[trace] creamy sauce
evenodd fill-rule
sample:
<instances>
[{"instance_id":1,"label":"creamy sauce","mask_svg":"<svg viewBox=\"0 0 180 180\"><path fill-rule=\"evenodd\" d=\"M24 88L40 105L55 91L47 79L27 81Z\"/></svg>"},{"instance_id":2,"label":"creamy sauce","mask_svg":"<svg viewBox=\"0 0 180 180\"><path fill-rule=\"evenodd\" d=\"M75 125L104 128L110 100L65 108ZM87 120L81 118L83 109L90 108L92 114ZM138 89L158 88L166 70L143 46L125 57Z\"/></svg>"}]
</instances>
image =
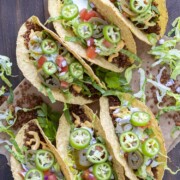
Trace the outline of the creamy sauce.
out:
<instances>
[{"instance_id":1,"label":"creamy sauce","mask_svg":"<svg viewBox=\"0 0 180 180\"><path fill-rule=\"evenodd\" d=\"M73 0L73 3L77 5L79 9L80 12L83 8L86 8L87 10L88 4L88 0Z\"/></svg>"}]
</instances>

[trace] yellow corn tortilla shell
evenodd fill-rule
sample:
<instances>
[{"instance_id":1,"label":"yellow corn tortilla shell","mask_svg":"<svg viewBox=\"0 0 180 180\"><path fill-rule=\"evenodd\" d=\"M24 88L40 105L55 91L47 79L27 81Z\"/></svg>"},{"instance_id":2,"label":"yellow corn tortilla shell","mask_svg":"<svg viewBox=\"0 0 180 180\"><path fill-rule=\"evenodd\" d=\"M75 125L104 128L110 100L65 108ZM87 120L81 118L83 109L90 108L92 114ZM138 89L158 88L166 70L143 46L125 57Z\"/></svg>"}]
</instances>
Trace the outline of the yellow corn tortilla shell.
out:
<instances>
[{"instance_id":1,"label":"yellow corn tortilla shell","mask_svg":"<svg viewBox=\"0 0 180 180\"><path fill-rule=\"evenodd\" d=\"M136 27L130 20L123 16L110 0L89 0L94 3L98 9L102 11L102 14L107 15L107 19L108 17L113 23L119 27L123 26L127 26L135 36L146 43L151 45L147 37L147 33L145 33ZM168 20L168 14L166 6L166 0L156 0L154 1L158 4L157 8L160 14L160 15L158 23L161 28L160 34L158 37L159 40L165 33Z\"/></svg>"},{"instance_id":2,"label":"yellow corn tortilla shell","mask_svg":"<svg viewBox=\"0 0 180 180\"><path fill-rule=\"evenodd\" d=\"M18 34L17 41L16 54L17 58L17 62L18 66L27 80L29 80L33 86L34 86L46 96L47 96L47 93L44 89L40 90L41 88L41 81L39 77L38 78L38 73L37 69L34 65L32 60L30 60L29 53L28 49L27 48L24 43L24 38L23 36L27 30L25 23L21 26L21 27ZM63 93L61 93L59 89L54 89L56 90L51 90L54 97L57 101L59 101L74 104L85 104L93 102L91 101L93 100L82 98L84 97L78 96L75 97L75 96L71 94L72 97L66 98ZM74 55L75 55L76 59L80 61L80 62L84 67L87 71L90 77L96 81L102 88L106 88L104 84L100 82L99 78L96 76L90 66L86 64L84 60L80 57L78 55L73 54L73 52L70 52ZM63 45L64 45L63 41L53 32L42 25L38 18L35 16L33 16L26 21L30 21L38 25L43 29L49 33L52 37L58 41ZM68 51L70 49L66 46L65 46Z\"/></svg>"},{"instance_id":3,"label":"yellow corn tortilla shell","mask_svg":"<svg viewBox=\"0 0 180 180\"><path fill-rule=\"evenodd\" d=\"M48 147L50 151L54 154L55 158L57 161L59 165L62 172L63 172L64 176L68 178L69 177L68 172L65 168L66 168L64 163L58 153L56 149L51 143L44 133L40 126L39 127L38 121L34 119L35 120L32 120L27 123L21 128L17 134L15 139L19 147L22 148L24 144L25 132L25 130L29 127L29 123L33 123L37 125L40 131L40 132L44 139L47 144ZM11 169L13 176L15 180L24 180L24 178L19 174L22 170L21 164L11 155L10 160ZM14 147L11 149L14 151L16 151Z\"/></svg>"},{"instance_id":4,"label":"yellow corn tortilla shell","mask_svg":"<svg viewBox=\"0 0 180 180\"><path fill-rule=\"evenodd\" d=\"M65 114L63 114L59 122L59 126L56 137L56 147L58 151L59 154L65 163L66 169L70 175L70 176L69 180L74 180L75 176L70 169L68 165L68 154L67 147L69 146L69 142L70 132L71 128L64 115ZM106 134L103 129L100 122L99 118L95 115L91 109L85 105L83 105L82 108L83 108L85 113L89 119L93 122L93 128L96 134L96 135L100 136L104 139L107 139ZM118 177L118 179L124 180L124 173L123 168L120 164L116 159L112 152L113 152L114 147L110 147L109 144L106 144L107 149L110 155L112 156L113 168L116 173Z\"/></svg>"},{"instance_id":5,"label":"yellow corn tortilla shell","mask_svg":"<svg viewBox=\"0 0 180 180\"><path fill-rule=\"evenodd\" d=\"M125 156L120 156L120 151L121 149L119 141L115 132L114 126L112 122L112 119L109 113L109 103L108 98L104 97L103 97L101 98L100 99L100 118L101 124L103 128L106 133L106 140L108 144L112 147L113 147L113 153L118 162L124 167L125 175L127 177L132 180L138 180L138 179L131 168L129 168L129 167L124 157ZM123 99L131 102L132 107L136 107L143 111L148 113L151 117L150 123L150 127L153 131L155 133L151 136L154 137L159 141L160 145L160 150L161 154L159 154L157 161L161 163L161 164L157 166L157 180L161 180L163 178L164 172L164 168L167 162L167 153L165 147L164 139L160 128L157 121L154 116L153 114L148 107L146 107L143 103L138 100L134 98L129 94L123 94Z\"/></svg>"},{"instance_id":6,"label":"yellow corn tortilla shell","mask_svg":"<svg viewBox=\"0 0 180 180\"><path fill-rule=\"evenodd\" d=\"M62 41L73 51L78 55L79 55L84 59L85 59L91 63L93 63L106 69L108 69L115 72L122 72L123 70L123 68L118 68L116 65L109 62L103 57L99 56L97 58L91 59L87 57L86 53L86 49L81 45L77 43L73 42L69 42L65 40L65 37L68 36L74 36L74 33L70 30L65 29L60 22L61 21L54 21L53 24L56 31ZM123 25L119 27L121 31L121 37L125 44L128 50L136 54L136 45L132 35L130 31L127 27L122 24ZM61 0L48 0L48 7L49 13L51 17L57 17L60 15L60 11L63 4ZM109 12L105 12L108 13L109 15ZM102 12L100 11L99 11L100 13Z\"/></svg>"}]
</instances>

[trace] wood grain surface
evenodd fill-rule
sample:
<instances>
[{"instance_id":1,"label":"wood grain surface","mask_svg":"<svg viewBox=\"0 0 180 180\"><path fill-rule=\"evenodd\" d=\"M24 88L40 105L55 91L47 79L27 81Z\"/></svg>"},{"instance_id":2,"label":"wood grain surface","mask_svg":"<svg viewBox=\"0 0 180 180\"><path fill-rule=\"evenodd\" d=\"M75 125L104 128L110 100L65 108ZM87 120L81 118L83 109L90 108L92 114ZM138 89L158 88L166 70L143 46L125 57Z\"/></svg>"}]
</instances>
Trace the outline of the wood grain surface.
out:
<instances>
[{"instance_id":1,"label":"wood grain surface","mask_svg":"<svg viewBox=\"0 0 180 180\"><path fill-rule=\"evenodd\" d=\"M20 27L30 16L35 15L39 17L43 23L48 17L47 4L47 0L0 0L0 54L5 55L9 57L13 63L13 74L19 76L10 78L13 83L13 87L16 87L23 78L21 73L17 66L16 61L15 48L16 50L16 39L18 31ZM174 19L180 15L180 0L167 0L167 4L169 15L169 23L167 29L167 33L171 27L170 25ZM168 154L170 158L170 163L167 164L171 167L175 170L180 164L180 144ZM0 180L11 180L12 178L10 172L9 166L6 165L6 162L2 155L0 155ZM176 175L172 175L166 171L165 173L164 180L180 180L180 173Z\"/></svg>"}]
</instances>

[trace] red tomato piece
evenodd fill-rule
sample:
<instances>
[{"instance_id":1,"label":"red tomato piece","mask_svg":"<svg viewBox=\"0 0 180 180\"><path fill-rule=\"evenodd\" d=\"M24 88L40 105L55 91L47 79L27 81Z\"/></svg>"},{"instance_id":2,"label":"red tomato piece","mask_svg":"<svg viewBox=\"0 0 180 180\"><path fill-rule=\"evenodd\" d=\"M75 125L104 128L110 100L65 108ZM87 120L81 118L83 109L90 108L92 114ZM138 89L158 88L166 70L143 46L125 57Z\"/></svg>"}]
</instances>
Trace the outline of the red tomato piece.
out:
<instances>
[{"instance_id":1,"label":"red tomato piece","mask_svg":"<svg viewBox=\"0 0 180 180\"><path fill-rule=\"evenodd\" d=\"M108 48L110 48L112 45L109 41L105 40L104 39L103 44L104 46Z\"/></svg>"},{"instance_id":2,"label":"red tomato piece","mask_svg":"<svg viewBox=\"0 0 180 180\"><path fill-rule=\"evenodd\" d=\"M93 17L98 17L99 16L97 12L92 10L90 11L85 15L84 20L88 21L90 19Z\"/></svg>"},{"instance_id":3,"label":"red tomato piece","mask_svg":"<svg viewBox=\"0 0 180 180\"><path fill-rule=\"evenodd\" d=\"M84 171L83 170L82 176L81 176L83 180L96 180L96 179L92 173L88 170Z\"/></svg>"},{"instance_id":4,"label":"red tomato piece","mask_svg":"<svg viewBox=\"0 0 180 180\"><path fill-rule=\"evenodd\" d=\"M94 50L96 50L94 46L91 46L87 48L87 52L86 53L88 57L92 59L96 57L97 55L96 51Z\"/></svg>"},{"instance_id":5,"label":"red tomato piece","mask_svg":"<svg viewBox=\"0 0 180 180\"><path fill-rule=\"evenodd\" d=\"M87 40L87 46L93 46L94 44L94 40L95 39L91 38Z\"/></svg>"},{"instance_id":6,"label":"red tomato piece","mask_svg":"<svg viewBox=\"0 0 180 180\"><path fill-rule=\"evenodd\" d=\"M67 72L68 70L68 66L63 67L61 68L61 72Z\"/></svg>"},{"instance_id":7,"label":"red tomato piece","mask_svg":"<svg viewBox=\"0 0 180 180\"><path fill-rule=\"evenodd\" d=\"M55 174L52 174L48 176L48 180L57 180L57 178Z\"/></svg>"},{"instance_id":8,"label":"red tomato piece","mask_svg":"<svg viewBox=\"0 0 180 180\"><path fill-rule=\"evenodd\" d=\"M61 87L65 89L69 87L69 83L65 81L61 81L60 84Z\"/></svg>"},{"instance_id":9,"label":"red tomato piece","mask_svg":"<svg viewBox=\"0 0 180 180\"><path fill-rule=\"evenodd\" d=\"M44 171L44 176L49 176L53 173L51 171L47 170L48 171Z\"/></svg>"},{"instance_id":10,"label":"red tomato piece","mask_svg":"<svg viewBox=\"0 0 180 180\"><path fill-rule=\"evenodd\" d=\"M62 62L65 60L64 57L63 57L59 55L59 57L58 55L56 59L56 63L61 69L62 65Z\"/></svg>"},{"instance_id":11,"label":"red tomato piece","mask_svg":"<svg viewBox=\"0 0 180 180\"><path fill-rule=\"evenodd\" d=\"M80 19L83 20L84 20L87 13L88 13L87 8L86 10L85 8L81 10L80 13Z\"/></svg>"},{"instance_id":12,"label":"red tomato piece","mask_svg":"<svg viewBox=\"0 0 180 180\"><path fill-rule=\"evenodd\" d=\"M41 56L38 61L38 68L41 68L43 65L47 60L45 56Z\"/></svg>"}]
</instances>

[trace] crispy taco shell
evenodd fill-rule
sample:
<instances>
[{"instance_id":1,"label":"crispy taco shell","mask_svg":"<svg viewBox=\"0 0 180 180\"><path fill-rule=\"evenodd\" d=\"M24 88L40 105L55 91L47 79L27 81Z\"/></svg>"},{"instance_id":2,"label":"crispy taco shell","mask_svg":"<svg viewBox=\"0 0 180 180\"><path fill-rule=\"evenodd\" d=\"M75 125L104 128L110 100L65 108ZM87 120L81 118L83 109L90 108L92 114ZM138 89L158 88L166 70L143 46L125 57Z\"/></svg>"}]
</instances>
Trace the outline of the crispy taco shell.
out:
<instances>
[{"instance_id":1,"label":"crispy taco shell","mask_svg":"<svg viewBox=\"0 0 180 180\"><path fill-rule=\"evenodd\" d=\"M19 147L22 148L24 144L24 140L26 137L25 133L29 126L31 123L31 125L34 124L38 127L40 135L41 136L43 137L46 144L48 148L54 155L60 167L62 172L63 172L64 176L68 178L69 177L68 172L65 168L66 168L64 163L58 153L56 149L51 143L44 133L40 126L39 127L38 121L34 119L35 120L32 120L27 123L21 128L17 134L15 139ZM25 179L20 175L20 173L22 170L21 164L11 155L10 160L11 169L13 176L15 180L21 180ZM11 149L14 151L16 151L14 147Z\"/></svg>"},{"instance_id":2,"label":"crispy taco shell","mask_svg":"<svg viewBox=\"0 0 180 180\"><path fill-rule=\"evenodd\" d=\"M128 165L124 157L120 156L121 147L120 146L119 141L115 132L114 126L112 122L112 119L109 113L109 103L108 98L104 97L103 97L101 98L100 99L100 118L101 124L103 128L106 133L106 138L108 145L109 143L112 148L113 146L113 153L116 159L124 168L125 176L129 179L134 180L138 180L137 176L135 174L132 170ZM164 172L164 168L167 162L167 153L165 147L164 139L162 135L161 130L156 119L155 118L153 114L148 107L147 107L141 102L130 95L128 94L123 94L123 99L131 102L132 107L136 107L146 112L151 116L150 125L150 126L154 133L153 137L156 137L160 144L160 151L161 153L156 161L161 162L156 168L156 178L157 180L161 180L163 178Z\"/></svg>"},{"instance_id":3,"label":"crispy taco shell","mask_svg":"<svg viewBox=\"0 0 180 180\"><path fill-rule=\"evenodd\" d=\"M75 53L88 61L106 69L108 69L115 72L121 72L125 69L121 68L117 67L117 66L109 62L103 57L98 56L97 58L91 59L87 57L86 53L86 49L81 45L77 43L73 42L69 42L65 40L66 35L67 36L69 37L74 36L74 34L71 30L67 30L63 27L61 23L57 21L54 21L53 24L56 31L62 41ZM128 50L136 54L136 45L132 35L129 29L125 26L124 26L122 22L122 26L119 26L119 27L121 31L121 37L125 44ZM60 11L63 4L64 3L60 0L48 0L48 7L49 13L51 17L57 17L60 15ZM131 64L133 61L134 60L131 60ZM111 23L111 18L110 21Z\"/></svg>"},{"instance_id":4,"label":"crispy taco shell","mask_svg":"<svg viewBox=\"0 0 180 180\"><path fill-rule=\"evenodd\" d=\"M89 0L94 3L98 9L102 14L107 15L106 17L108 18L115 24L119 27L124 26L122 27L127 26L135 36L146 43L151 45L147 37L147 34L142 31L135 26L129 19L123 16L110 0ZM158 37L159 40L165 33L168 20L168 14L166 6L166 1L164 0L156 0L154 1L158 4L157 8L160 14L158 25L161 27L160 34Z\"/></svg>"},{"instance_id":5,"label":"crispy taco shell","mask_svg":"<svg viewBox=\"0 0 180 180\"><path fill-rule=\"evenodd\" d=\"M40 91L45 95L47 96L47 92L44 89L40 90L41 88L41 81L39 77L38 78L38 73L37 69L34 65L32 60L30 60L29 52L25 44L25 34L27 31L26 23L24 23L21 27L18 34L17 41L17 46L16 50L17 62L18 66L27 80L31 82L32 86L33 85ZM93 101L80 96L75 96L71 94L72 97L70 98L65 97L60 91L59 89L54 89L53 88L52 93L55 99L59 101L74 104L85 104L90 103ZM102 88L105 88L105 86L94 73L90 66L85 63L83 59L71 51L71 53L75 56L77 60L79 60L86 70L91 78L95 80ZM26 21L31 23L36 24L49 33L52 37L58 41L69 50L69 48L63 42L55 33L43 26L37 17L33 16Z\"/></svg>"},{"instance_id":6,"label":"crispy taco shell","mask_svg":"<svg viewBox=\"0 0 180 180\"><path fill-rule=\"evenodd\" d=\"M64 115L62 115L59 122L59 126L56 137L56 147L59 153L59 154L65 163L66 168L65 168L68 172L69 175L70 173L70 178L68 179L74 180L75 176L74 176L72 171L68 165L68 153L67 148L69 144L69 140L71 127L70 126ZM88 118L92 121L94 130L97 135L100 136L104 139L106 139L107 138L105 133L101 126L99 118L95 115L91 109L85 105L81 106L81 107ZM112 156L113 168L115 171L117 175L118 179L124 180L124 172L122 167L119 163L115 158L115 156L113 156L113 148L115 147L110 147L109 144L106 144L106 146L110 155Z\"/></svg>"}]
</instances>

